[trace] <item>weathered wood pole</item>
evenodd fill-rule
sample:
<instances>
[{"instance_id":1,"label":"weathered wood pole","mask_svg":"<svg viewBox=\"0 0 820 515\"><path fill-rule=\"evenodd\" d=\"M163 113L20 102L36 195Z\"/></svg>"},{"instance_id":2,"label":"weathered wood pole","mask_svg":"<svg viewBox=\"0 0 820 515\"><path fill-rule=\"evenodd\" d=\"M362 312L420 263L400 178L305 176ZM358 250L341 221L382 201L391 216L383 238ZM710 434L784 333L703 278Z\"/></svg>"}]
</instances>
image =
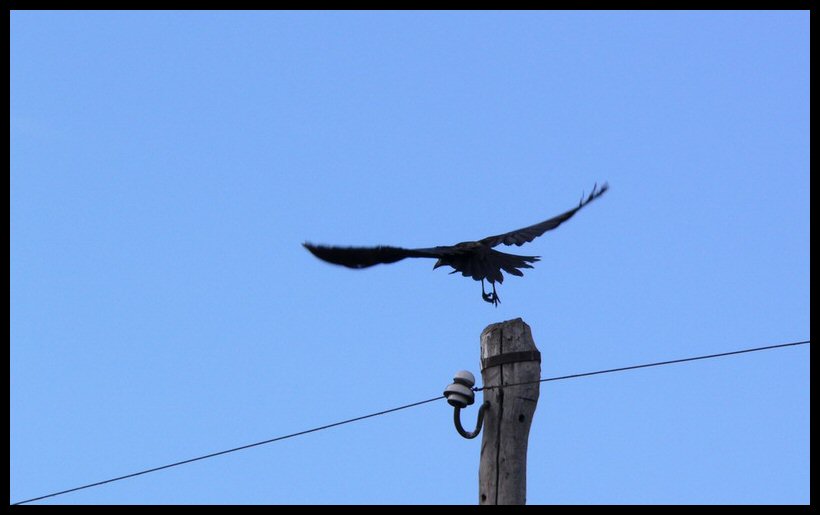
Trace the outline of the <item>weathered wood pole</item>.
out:
<instances>
[{"instance_id":1,"label":"weathered wood pole","mask_svg":"<svg viewBox=\"0 0 820 515\"><path fill-rule=\"evenodd\" d=\"M481 359L484 400L491 403L485 414L479 472L479 504L501 505L526 503L526 464L528 437L540 390L540 354L533 341L530 328L521 318L489 325L481 334Z\"/></svg>"}]
</instances>

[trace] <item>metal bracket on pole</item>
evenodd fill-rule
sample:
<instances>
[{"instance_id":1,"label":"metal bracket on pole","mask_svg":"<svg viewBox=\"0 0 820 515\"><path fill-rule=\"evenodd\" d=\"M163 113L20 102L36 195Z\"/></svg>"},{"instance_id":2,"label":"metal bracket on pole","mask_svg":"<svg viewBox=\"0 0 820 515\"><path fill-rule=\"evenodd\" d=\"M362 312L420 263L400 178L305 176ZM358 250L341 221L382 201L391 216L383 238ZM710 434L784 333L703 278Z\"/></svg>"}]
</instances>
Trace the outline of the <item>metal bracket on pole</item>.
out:
<instances>
[{"instance_id":1,"label":"metal bracket on pole","mask_svg":"<svg viewBox=\"0 0 820 515\"><path fill-rule=\"evenodd\" d=\"M463 427L460 420L460 415L461 407L454 407L454 421L456 429L461 436L467 439L472 439L478 436L481 430L485 411L490 405L489 401L485 401L479 409L477 421L475 430L471 432L467 432Z\"/></svg>"},{"instance_id":2,"label":"metal bracket on pole","mask_svg":"<svg viewBox=\"0 0 820 515\"><path fill-rule=\"evenodd\" d=\"M472 388L475 383L475 379L472 373L465 371L458 371L454 378L454 382L445 389L444 394L447 399L448 403L454 407L454 422L456 429L461 436L467 439L473 439L480 433L483 422L484 412L490 405L489 401L485 401L479 409L477 422L475 431L470 432L466 431L462 425L460 415L461 409L475 402L475 394Z\"/></svg>"}]
</instances>

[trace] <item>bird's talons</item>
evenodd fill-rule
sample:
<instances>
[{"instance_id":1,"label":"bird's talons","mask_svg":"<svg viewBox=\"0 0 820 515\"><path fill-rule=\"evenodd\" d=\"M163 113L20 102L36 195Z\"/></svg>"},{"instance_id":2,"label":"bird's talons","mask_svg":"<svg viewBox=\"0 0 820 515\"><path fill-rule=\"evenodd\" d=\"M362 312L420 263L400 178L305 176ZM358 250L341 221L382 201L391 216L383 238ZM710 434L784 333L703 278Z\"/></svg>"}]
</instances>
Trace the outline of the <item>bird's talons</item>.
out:
<instances>
[{"instance_id":1,"label":"bird's talons","mask_svg":"<svg viewBox=\"0 0 820 515\"><path fill-rule=\"evenodd\" d=\"M496 292L495 285L496 284L492 283L493 287L493 291L490 293L485 292L483 278L482 280L482 296L483 300L496 306L500 303L500 299Z\"/></svg>"},{"instance_id":2,"label":"bird's talons","mask_svg":"<svg viewBox=\"0 0 820 515\"><path fill-rule=\"evenodd\" d=\"M488 293L482 292L482 294L483 300L496 306L500 303L500 299L496 293L494 292Z\"/></svg>"}]
</instances>

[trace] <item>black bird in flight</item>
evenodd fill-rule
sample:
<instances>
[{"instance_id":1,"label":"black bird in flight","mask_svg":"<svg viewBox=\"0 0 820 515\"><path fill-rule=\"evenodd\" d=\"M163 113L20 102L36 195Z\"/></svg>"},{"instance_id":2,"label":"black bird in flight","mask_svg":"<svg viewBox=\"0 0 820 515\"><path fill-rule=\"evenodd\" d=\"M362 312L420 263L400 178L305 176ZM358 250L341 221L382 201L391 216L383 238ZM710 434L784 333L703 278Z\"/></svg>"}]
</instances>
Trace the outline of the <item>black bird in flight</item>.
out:
<instances>
[{"instance_id":1,"label":"black bird in flight","mask_svg":"<svg viewBox=\"0 0 820 515\"><path fill-rule=\"evenodd\" d=\"M502 269L515 276L523 276L521 268L533 268L530 264L539 260L539 256L521 256L500 252L492 249L500 244L521 246L548 231L556 228L593 200L604 194L608 189L608 184L604 183L599 189L596 184L588 196L582 197L578 206L550 219L524 228L474 241L463 242L452 246L438 246L430 248L408 249L389 246L363 247L345 247L303 244L315 256L325 261L355 269L365 268L382 263L393 263L409 257L437 258L434 269L446 265L454 269L451 273L461 272L463 276L482 282L482 299L497 306L500 300L496 292L495 283L503 283ZM485 291L484 282L485 278L493 287L491 294Z\"/></svg>"}]
</instances>

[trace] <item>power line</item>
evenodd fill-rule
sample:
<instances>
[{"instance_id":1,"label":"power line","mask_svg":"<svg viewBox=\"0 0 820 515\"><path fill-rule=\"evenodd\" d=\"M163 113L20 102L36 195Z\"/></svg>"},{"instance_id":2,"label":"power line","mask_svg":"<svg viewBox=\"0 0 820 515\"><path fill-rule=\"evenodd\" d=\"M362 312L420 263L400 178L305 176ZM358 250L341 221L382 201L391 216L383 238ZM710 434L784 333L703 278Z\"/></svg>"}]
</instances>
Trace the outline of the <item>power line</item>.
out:
<instances>
[{"instance_id":1,"label":"power line","mask_svg":"<svg viewBox=\"0 0 820 515\"><path fill-rule=\"evenodd\" d=\"M168 464L113 478L37 497L14 503L13 505L23 504L69 493L150 473L222 455L291 438L326 429L386 414L443 399L443 395L437 397L366 415L286 435L209 454Z\"/></svg>"},{"instance_id":2,"label":"power line","mask_svg":"<svg viewBox=\"0 0 820 515\"><path fill-rule=\"evenodd\" d=\"M161 466L148 469L105 480L20 501L12 504L18 505L61 495L114 482L162 470L234 452L275 442L374 417L410 408L443 399L443 395L436 397L373 413L278 437L196 457ZM528 382L510 384L491 387L477 387L472 389L477 391L516 386L535 383L556 381L624 371L673 364L760 351L807 344L810 340L801 341L706 355L603 370L546 378Z\"/></svg>"},{"instance_id":3,"label":"power line","mask_svg":"<svg viewBox=\"0 0 820 515\"><path fill-rule=\"evenodd\" d=\"M590 372L567 375L541 379L537 381L532 381L494 386L473 388L474 391L479 391L487 389L496 389L529 384L546 382L590 376L652 367L693 361L760 351L802 345L810 343L810 340L800 341L746 349L721 353L698 356L631 366L622 367Z\"/></svg>"}]
</instances>

